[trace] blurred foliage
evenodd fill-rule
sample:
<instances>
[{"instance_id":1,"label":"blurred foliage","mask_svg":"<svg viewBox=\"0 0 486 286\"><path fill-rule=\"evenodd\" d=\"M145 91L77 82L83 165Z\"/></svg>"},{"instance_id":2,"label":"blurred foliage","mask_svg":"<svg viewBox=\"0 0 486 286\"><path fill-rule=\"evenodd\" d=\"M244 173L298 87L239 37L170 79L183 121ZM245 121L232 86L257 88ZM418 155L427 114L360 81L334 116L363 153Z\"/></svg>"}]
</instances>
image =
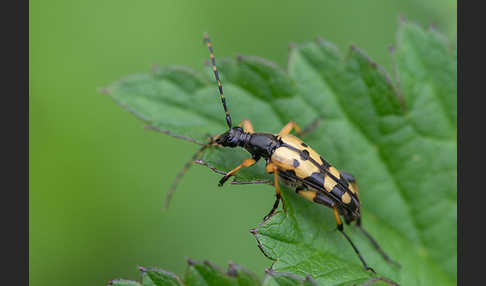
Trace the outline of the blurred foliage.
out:
<instances>
[{"instance_id":1,"label":"blurred foliage","mask_svg":"<svg viewBox=\"0 0 486 286\"><path fill-rule=\"evenodd\" d=\"M289 41L301 42L319 36L336 43L341 50L352 42L364 50L378 63L390 69L390 59L386 48L394 42L399 14L425 25L434 24L449 35L455 34L456 9L443 9L441 0L425 8L416 2L388 1L383 0L370 2L304 1L290 3L250 1L229 3L222 1L85 1L77 2L33 0L29 2L29 91L29 157L29 252L31 285L102 285L114 277L136 277L137 265L157 265L181 273L185 267L180 258L188 256L212 260L221 265L233 258L259 275L268 263L255 246L254 238L247 232L267 210L274 196L269 188L238 186L236 192L219 192L217 186L218 176L201 167L194 167L180 186L170 211L163 212L163 197L175 175L198 146L143 129L141 123L97 93L97 89L125 75L150 69L153 64L165 65L178 64L200 69L208 56L202 41L202 32L210 32L219 57L241 54L265 57L285 67Z\"/></svg>"}]
</instances>

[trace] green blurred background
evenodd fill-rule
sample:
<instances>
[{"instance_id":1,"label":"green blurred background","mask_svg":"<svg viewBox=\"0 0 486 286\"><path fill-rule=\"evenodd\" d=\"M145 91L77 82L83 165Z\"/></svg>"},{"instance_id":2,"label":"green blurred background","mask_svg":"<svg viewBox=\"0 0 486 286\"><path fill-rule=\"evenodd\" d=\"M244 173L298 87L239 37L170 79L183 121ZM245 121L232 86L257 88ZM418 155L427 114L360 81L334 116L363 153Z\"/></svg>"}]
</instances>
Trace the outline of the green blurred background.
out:
<instances>
[{"instance_id":1,"label":"green blurred background","mask_svg":"<svg viewBox=\"0 0 486 286\"><path fill-rule=\"evenodd\" d=\"M244 265L261 275L270 262L257 249L255 240L248 230L259 223L273 203L274 195L271 189L259 186L235 186L219 189L216 184L219 176L200 166L194 166L182 182L168 211L163 211L163 198L177 172L198 146L141 128L143 124L97 90L126 75L150 71L153 65L184 65L201 70L209 55L202 39L203 32L210 32L217 57L232 57L238 54L258 55L285 67L289 43L313 40L319 36L334 42L344 51L353 42L389 71L391 66L388 46L394 42L399 15L426 26L435 25L454 42L456 38L456 1L397 1L384 0L362 1L154 1L82 1L30 0L30 49L29 147L30 157L29 175L30 185L29 209L30 285L104 285L112 278L139 279L138 265L161 267L179 274L184 271L188 257L198 260L207 259L225 267L230 260Z\"/></svg>"}]
</instances>

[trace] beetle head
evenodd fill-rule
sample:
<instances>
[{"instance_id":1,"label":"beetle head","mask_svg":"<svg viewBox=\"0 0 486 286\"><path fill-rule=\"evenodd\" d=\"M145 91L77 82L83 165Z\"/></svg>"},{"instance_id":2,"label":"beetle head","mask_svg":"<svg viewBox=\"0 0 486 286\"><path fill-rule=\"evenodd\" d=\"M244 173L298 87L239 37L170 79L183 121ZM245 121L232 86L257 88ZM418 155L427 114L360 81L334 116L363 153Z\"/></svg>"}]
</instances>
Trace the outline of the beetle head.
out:
<instances>
[{"instance_id":1,"label":"beetle head","mask_svg":"<svg viewBox=\"0 0 486 286\"><path fill-rule=\"evenodd\" d=\"M241 145L241 135L245 133L244 132L242 128L237 126L238 127L233 127L224 133L218 136L215 140L216 143L225 147L237 147L240 143Z\"/></svg>"}]
</instances>

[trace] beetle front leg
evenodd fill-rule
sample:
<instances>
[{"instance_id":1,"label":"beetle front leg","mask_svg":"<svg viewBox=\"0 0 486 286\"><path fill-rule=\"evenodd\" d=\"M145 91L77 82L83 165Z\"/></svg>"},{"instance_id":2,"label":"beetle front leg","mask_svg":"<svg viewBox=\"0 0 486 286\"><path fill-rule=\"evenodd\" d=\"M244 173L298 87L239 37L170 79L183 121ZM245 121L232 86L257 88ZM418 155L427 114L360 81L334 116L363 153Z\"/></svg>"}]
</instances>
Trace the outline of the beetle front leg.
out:
<instances>
[{"instance_id":1,"label":"beetle front leg","mask_svg":"<svg viewBox=\"0 0 486 286\"><path fill-rule=\"evenodd\" d=\"M244 132L252 134L253 132L254 134L254 130L252 125L248 119L246 119L242 120L239 124L240 127L243 127Z\"/></svg>"},{"instance_id":2,"label":"beetle front leg","mask_svg":"<svg viewBox=\"0 0 486 286\"><path fill-rule=\"evenodd\" d=\"M243 167L249 167L256 163L257 159L256 161L254 158L250 158L246 159L238 166L226 174L219 182L219 186L222 186L226 181Z\"/></svg>"},{"instance_id":3,"label":"beetle front leg","mask_svg":"<svg viewBox=\"0 0 486 286\"><path fill-rule=\"evenodd\" d=\"M294 129L295 129L298 136L303 136L308 134L312 132L318 124L320 119L316 119L310 124L302 131L300 127L293 121L288 122L281 130L278 135L281 136L287 135Z\"/></svg>"},{"instance_id":4,"label":"beetle front leg","mask_svg":"<svg viewBox=\"0 0 486 286\"><path fill-rule=\"evenodd\" d=\"M304 136L308 134L309 134L314 131L314 130L318 125L320 120L317 118L307 126L306 126L302 132L299 136Z\"/></svg>"},{"instance_id":5,"label":"beetle front leg","mask_svg":"<svg viewBox=\"0 0 486 286\"><path fill-rule=\"evenodd\" d=\"M302 133L301 129L300 128L294 121L290 121L282 128L278 135L281 136L287 135L293 130L291 129L295 129L297 134L300 136Z\"/></svg>"}]
</instances>

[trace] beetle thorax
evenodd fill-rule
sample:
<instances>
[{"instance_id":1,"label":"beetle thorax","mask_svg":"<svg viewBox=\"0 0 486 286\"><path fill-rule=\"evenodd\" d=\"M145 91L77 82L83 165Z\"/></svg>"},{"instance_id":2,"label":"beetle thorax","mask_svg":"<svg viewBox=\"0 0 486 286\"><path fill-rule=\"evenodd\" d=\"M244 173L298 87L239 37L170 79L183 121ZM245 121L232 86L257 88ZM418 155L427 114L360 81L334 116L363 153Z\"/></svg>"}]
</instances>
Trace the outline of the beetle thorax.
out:
<instances>
[{"instance_id":1,"label":"beetle thorax","mask_svg":"<svg viewBox=\"0 0 486 286\"><path fill-rule=\"evenodd\" d=\"M262 157L266 159L270 159L275 149L280 145L279 141L273 134L265 133L254 133L249 135L250 137L247 143L243 147L250 153L255 157Z\"/></svg>"},{"instance_id":2,"label":"beetle thorax","mask_svg":"<svg viewBox=\"0 0 486 286\"><path fill-rule=\"evenodd\" d=\"M249 133L245 132L241 127L233 127L226 132L222 134L216 139L216 143L217 143L225 147L235 148L236 147L242 147L246 149L253 157L258 158L262 157L266 159L270 158L273 152L279 145L279 141L273 134L265 133Z\"/></svg>"}]
</instances>

